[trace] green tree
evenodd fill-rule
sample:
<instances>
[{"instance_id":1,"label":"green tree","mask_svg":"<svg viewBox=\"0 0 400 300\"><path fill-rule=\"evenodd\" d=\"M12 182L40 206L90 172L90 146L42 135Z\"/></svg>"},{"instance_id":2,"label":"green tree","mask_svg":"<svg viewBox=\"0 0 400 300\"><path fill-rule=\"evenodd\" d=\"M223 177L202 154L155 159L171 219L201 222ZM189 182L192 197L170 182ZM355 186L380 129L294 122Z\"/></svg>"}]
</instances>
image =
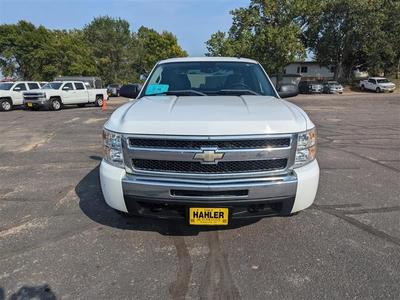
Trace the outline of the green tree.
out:
<instances>
[{"instance_id":1,"label":"green tree","mask_svg":"<svg viewBox=\"0 0 400 300\"><path fill-rule=\"evenodd\" d=\"M206 42L208 52L207 55L220 56L240 56L253 58L261 62L268 72L282 72L285 65L295 59L301 59L305 57L306 53L302 38L304 30L308 23L311 17L315 17L314 13L307 14L307 12L314 12L319 5L318 1L306 0L252 0L248 8L240 8L232 11L233 21L232 25L228 33L218 32L212 35L210 39Z\"/></svg>"},{"instance_id":2,"label":"green tree","mask_svg":"<svg viewBox=\"0 0 400 300\"><path fill-rule=\"evenodd\" d=\"M10 25L0 25L0 69L5 76L15 76L29 80L50 80L59 75L71 75L100 76L105 84L114 82L121 83L132 82L138 80L139 74L145 70L149 71L156 61L167 58L184 56L188 55L179 45L175 36L169 32L158 33L157 31L144 27L139 28L138 32L131 32L127 21L108 17L100 17L95 19L82 30L49 30L42 26L36 27L31 23L23 21Z\"/></svg>"},{"instance_id":3,"label":"green tree","mask_svg":"<svg viewBox=\"0 0 400 300\"><path fill-rule=\"evenodd\" d=\"M182 49L179 45L176 37L172 33L165 31L161 33L143 26L138 29L137 33L133 34L133 43L135 46L135 67L139 72L150 71L151 69L157 61L164 59L176 57L183 57L187 56L187 52Z\"/></svg>"},{"instance_id":4,"label":"green tree","mask_svg":"<svg viewBox=\"0 0 400 300\"><path fill-rule=\"evenodd\" d=\"M57 75L62 75L71 76L75 75L88 76L96 76L96 71L95 58L94 60L92 49L89 44L84 38L83 32L79 30L74 30L72 31L55 31L53 34L54 41L53 46L53 57L57 71Z\"/></svg>"},{"instance_id":5,"label":"green tree","mask_svg":"<svg viewBox=\"0 0 400 300\"><path fill-rule=\"evenodd\" d=\"M364 65L368 67L369 71L372 75L390 71L393 67L398 56L399 30L399 23L400 13L398 1L382 0L326 0L321 2L321 13L319 17L308 29L306 34L307 38L307 44L314 52L317 60L322 64L335 66L335 78L350 78L353 68L358 65Z\"/></svg>"},{"instance_id":6,"label":"green tree","mask_svg":"<svg viewBox=\"0 0 400 300\"><path fill-rule=\"evenodd\" d=\"M6 75L15 75L24 78L28 78L33 80L41 78L40 70L45 63L49 43L51 43L51 37L48 30L42 26L37 28L29 22L21 21L14 25L0 25L0 57L2 72Z\"/></svg>"},{"instance_id":7,"label":"green tree","mask_svg":"<svg viewBox=\"0 0 400 300\"><path fill-rule=\"evenodd\" d=\"M91 52L80 31L52 31L48 30L42 26L36 27L29 22L21 21L14 25L0 25L0 67L4 75L11 76L32 80L51 80L58 75L91 75L95 74L95 67Z\"/></svg>"},{"instance_id":8,"label":"green tree","mask_svg":"<svg viewBox=\"0 0 400 300\"><path fill-rule=\"evenodd\" d=\"M130 64L129 60L131 47L131 35L129 23L127 21L120 19L116 19L106 16L96 18L83 29L85 39L91 46L96 65L97 73L106 83L119 82L126 80L130 77Z\"/></svg>"}]
</instances>

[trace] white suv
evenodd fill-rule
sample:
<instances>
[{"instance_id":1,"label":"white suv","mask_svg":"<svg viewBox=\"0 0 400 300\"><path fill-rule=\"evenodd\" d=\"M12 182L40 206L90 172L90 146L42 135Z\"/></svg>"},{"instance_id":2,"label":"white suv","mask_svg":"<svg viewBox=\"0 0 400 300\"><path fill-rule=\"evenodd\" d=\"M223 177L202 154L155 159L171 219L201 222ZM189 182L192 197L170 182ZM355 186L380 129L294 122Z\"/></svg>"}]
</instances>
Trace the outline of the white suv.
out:
<instances>
[{"instance_id":1,"label":"white suv","mask_svg":"<svg viewBox=\"0 0 400 300\"><path fill-rule=\"evenodd\" d=\"M31 90L40 89L40 82L22 81L18 81L16 82L0 82L0 110L5 111L10 111L14 106L23 105L23 92Z\"/></svg>"}]
</instances>

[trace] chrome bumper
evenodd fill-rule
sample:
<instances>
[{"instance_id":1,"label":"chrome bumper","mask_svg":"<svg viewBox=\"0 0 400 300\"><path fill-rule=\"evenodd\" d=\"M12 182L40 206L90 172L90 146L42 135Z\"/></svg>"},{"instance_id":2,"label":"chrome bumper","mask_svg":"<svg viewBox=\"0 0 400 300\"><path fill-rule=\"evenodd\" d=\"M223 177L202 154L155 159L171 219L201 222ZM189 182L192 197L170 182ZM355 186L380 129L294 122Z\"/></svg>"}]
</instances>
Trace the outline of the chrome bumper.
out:
<instances>
[{"instance_id":1,"label":"chrome bumper","mask_svg":"<svg viewBox=\"0 0 400 300\"><path fill-rule=\"evenodd\" d=\"M125 204L129 212L134 214L166 218L176 217L184 218L186 209L191 206L221 207L230 207L232 212L232 218L240 218L261 217L269 215L286 215L291 212L296 194L297 186L297 178L294 173L289 175L272 177L242 179L200 180L173 179L128 175L122 178L122 187ZM171 207L176 210L171 215Z\"/></svg>"},{"instance_id":2,"label":"chrome bumper","mask_svg":"<svg viewBox=\"0 0 400 300\"><path fill-rule=\"evenodd\" d=\"M27 100L29 99L24 99L23 102L24 105L27 105L28 103L32 103L33 106L47 106L49 103L49 99L43 98L36 98L38 99Z\"/></svg>"}]
</instances>

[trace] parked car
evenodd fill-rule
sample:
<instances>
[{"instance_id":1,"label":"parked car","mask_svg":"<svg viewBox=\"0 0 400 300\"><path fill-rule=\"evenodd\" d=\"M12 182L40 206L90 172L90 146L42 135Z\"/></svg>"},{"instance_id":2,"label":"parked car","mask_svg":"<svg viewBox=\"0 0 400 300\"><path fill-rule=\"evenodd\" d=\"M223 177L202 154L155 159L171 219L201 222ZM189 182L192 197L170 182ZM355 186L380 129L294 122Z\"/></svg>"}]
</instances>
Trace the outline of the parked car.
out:
<instances>
[{"instance_id":1,"label":"parked car","mask_svg":"<svg viewBox=\"0 0 400 300\"><path fill-rule=\"evenodd\" d=\"M388 79L381 77L371 77L366 80L362 80L359 85L361 90L368 90L377 92L377 93L389 91L387 92L393 92L396 88L394 83L390 82Z\"/></svg>"},{"instance_id":2,"label":"parked car","mask_svg":"<svg viewBox=\"0 0 400 300\"><path fill-rule=\"evenodd\" d=\"M103 102L108 99L107 93L106 89L89 89L85 83L80 81L66 81L64 82L58 81L48 83L41 88L43 89L24 92L23 99L24 106L28 109L33 109L43 107L52 110L60 110L65 105L75 104L82 107L88 104L92 103L96 106L102 106Z\"/></svg>"},{"instance_id":3,"label":"parked car","mask_svg":"<svg viewBox=\"0 0 400 300\"><path fill-rule=\"evenodd\" d=\"M329 94L336 93L342 94L343 92L343 86L339 83L336 81L328 81L323 83L323 93Z\"/></svg>"},{"instance_id":4,"label":"parked car","mask_svg":"<svg viewBox=\"0 0 400 300\"><path fill-rule=\"evenodd\" d=\"M35 90L40 88L40 84L38 82L26 81L17 81L15 82L0 82L0 110L5 111L10 111L14 107L23 104L23 91Z\"/></svg>"},{"instance_id":5,"label":"parked car","mask_svg":"<svg viewBox=\"0 0 400 300\"><path fill-rule=\"evenodd\" d=\"M120 96L137 99L118 108L104 125L103 142L105 156L100 167L101 188L106 202L116 210L131 214L150 217L180 219L192 225L228 225L233 219L293 214L310 206L314 202L319 180L319 168L316 158L316 127L303 110L290 102L280 99L297 95L297 87L283 85L278 93L261 65L253 60L241 58L203 57L169 59L157 63L141 90L132 87L120 90Z\"/></svg>"},{"instance_id":6,"label":"parked car","mask_svg":"<svg viewBox=\"0 0 400 300\"><path fill-rule=\"evenodd\" d=\"M322 84L317 82L311 81L300 81L298 87L299 88L299 92L305 94L318 93L322 93L323 88Z\"/></svg>"},{"instance_id":7,"label":"parked car","mask_svg":"<svg viewBox=\"0 0 400 300\"><path fill-rule=\"evenodd\" d=\"M114 97L118 97L120 92L120 85L116 84L111 84L107 86L107 91L108 95Z\"/></svg>"}]
</instances>

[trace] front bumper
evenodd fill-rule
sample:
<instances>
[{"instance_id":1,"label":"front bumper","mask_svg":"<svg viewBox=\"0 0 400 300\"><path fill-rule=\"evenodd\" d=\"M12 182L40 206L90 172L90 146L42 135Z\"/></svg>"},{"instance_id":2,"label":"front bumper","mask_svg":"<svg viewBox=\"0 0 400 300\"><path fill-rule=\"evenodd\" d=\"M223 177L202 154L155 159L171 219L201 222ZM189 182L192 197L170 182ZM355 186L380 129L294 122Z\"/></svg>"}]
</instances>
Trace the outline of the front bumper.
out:
<instances>
[{"instance_id":1,"label":"front bumper","mask_svg":"<svg viewBox=\"0 0 400 300\"><path fill-rule=\"evenodd\" d=\"M395 87L380 87L383 92L393 92L395 89Z\"/></svg>"},{"instance_id":2,"label":"front bumper","mask_svg":"<svg viewBox=\"0 0 400 300\"><path fill-rule=\"evenodd\" d=\"M23 100L23 105L27 108L35 108L46 107L46 109L49 105L49 99L43 98L38 98L40 99L30 100Z\"/></svg>"},{"instance_id":3,"label":"front bumper","mask_svg":"<svg viewBox=\"0 0 400 300\"><path fill-rule=\"evenodd\" d=\"M146 176L137 176L126 173L124 169L114 167L103 161L100 167L100 177L103 194L108 205L118 210L144 216L163 218L184 219L188 207L230 207L231 218L235 219L244 218L257 218L275 215L287 215L305 209L313 203L317 190L319 178L319 167L316 159L314 161L303 167L295 169L291 174L274 177L214 180L197 180L157 178Z\"/></svg>"}]
</instances>

